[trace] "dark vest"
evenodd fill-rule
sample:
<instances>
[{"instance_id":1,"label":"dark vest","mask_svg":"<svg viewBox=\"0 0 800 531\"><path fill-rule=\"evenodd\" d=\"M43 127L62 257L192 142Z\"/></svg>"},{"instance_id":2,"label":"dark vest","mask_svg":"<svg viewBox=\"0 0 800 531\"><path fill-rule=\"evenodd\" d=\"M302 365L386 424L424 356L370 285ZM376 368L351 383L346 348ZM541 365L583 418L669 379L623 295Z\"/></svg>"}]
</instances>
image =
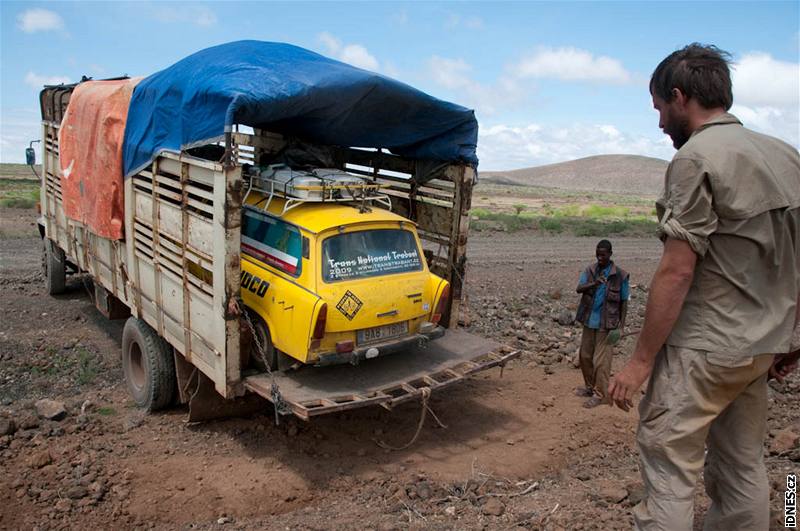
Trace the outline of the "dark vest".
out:
<instances>
[{"instance_id":1,"label":"dark vest","mask_svg":"<svg viewBox=\"0 0 800 531\"><path fill-rule=\"evenodd\" d=\"M621 297L621 289L624 280L628 278L629 274L612 262L606 285L605 299L601 313L600 329L615 329L619 327L622 302ZM576 321L586 325L591 314L595 294L597 288L595 287L583 293L577 310ZM585 270L587 283L595 282L600 273L600 267L595 263L588 266Z\"/></svg>"}]
</instances>

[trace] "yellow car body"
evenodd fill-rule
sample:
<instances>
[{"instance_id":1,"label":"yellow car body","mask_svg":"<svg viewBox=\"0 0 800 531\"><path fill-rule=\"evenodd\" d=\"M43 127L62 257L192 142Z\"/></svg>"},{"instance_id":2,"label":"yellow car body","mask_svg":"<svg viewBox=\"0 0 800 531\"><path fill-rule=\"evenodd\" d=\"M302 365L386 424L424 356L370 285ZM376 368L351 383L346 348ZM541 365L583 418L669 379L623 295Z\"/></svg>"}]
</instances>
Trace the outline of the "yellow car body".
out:
<instances>
[{"instance_id":1,"label":"yellow car body","mask_svg":"<svg viewBox=\"0 0 800 531\"><path fill-rule=\"evenodd\" d=\"M344 203L301 203L284 212L285 200L255 193L248 195L242 217L242 264L241 295L246 306L266 324L273 348L302 363L321 365L359 361L395 352L416 343L439 337L445 332L439 323L449 296L449 283L429 271L414 223L386 210L373 206L365 211Z\"/></svg>"}]
</instances>

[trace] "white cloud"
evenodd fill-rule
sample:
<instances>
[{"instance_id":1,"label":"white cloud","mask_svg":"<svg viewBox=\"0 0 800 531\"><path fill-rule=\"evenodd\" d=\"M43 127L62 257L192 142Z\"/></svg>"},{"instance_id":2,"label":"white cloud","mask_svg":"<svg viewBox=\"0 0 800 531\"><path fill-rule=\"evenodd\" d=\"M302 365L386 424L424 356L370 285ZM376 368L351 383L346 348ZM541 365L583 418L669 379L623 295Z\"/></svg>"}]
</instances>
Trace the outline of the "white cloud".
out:
<instances>
[{"instance_id":1,"label":"white cloud","mask_svg":"<svg viewBox=\"0 0 800 531\"><path fill-rule=\"evenodd\" d=\"M327 49L328 54L341 61L366 70L376 71L380 71L380 65L378 61L363 45L357 44L344 44L334 36L327 32L320 33L318 38Z\"/></svg>"},{"instance_id":2,"label":"white cloud","mask_svg":"<svg viewBox=\"0 0 800 531\"><path fill-rule=\"evenodd\" d=\"M768 54L756 52L744 55L733 67L732 78L734 93L734 99L739 103L750 106L766 105L797 106L800 99L800 64L781 61L775 59Z\"/></svg>"},{"instance_id":3,"label":"white cloud","mask_svg":"<svg viewBox=\"0 0 800 531\"><path fill-rule=\"evenodd\" d=\"M507 170L561 162L594 155L609 154L631 154L670 159L674 152L668 137L654 138L623 133L617 126L606 124L598 124L588 125L578 124L565 127L554 127L536 124L518 127L500 124L482 128L479 132L478 152L481 168L488 170Z\"/></svg>"},{"instance_id":4,"label":"white cloud","mask_svg":"<svg viewBox=\"0 0 800 531\"><path fill-rule=\"evenodd\" d=\"M41 139L41 119L38 109L4 108L1 115L3 126L0 130L0 163L25 163L25 150L31 140ZM39 144L32 144L37 153L37 161L41 161Z\"/></svg>"},{"instance_id":5,"label":"white cloud","mask_svg":"<svg viewBox=\"0 0 800 531\"><path fill-rule=\"evenodd\" d=\"M49 76L41 75L29 70L25 77L25 83L34 88L39 90L43 88L44 85L54 85L70 83L70 78L66 76Z\"/></svg>"},{"instance_id":6,"label":"white cloud","mask_svg":"<svg viewBox=\"0 0 800 531\"><path fill-rule=\"evenodd\" d=\"M154 11L153 15L156 20L163 23L189 23L201 27L209 27L215 25L218 20L214 11L208 7L200 6L182 5L181 8L164 6L160 7Z\"/></svg>"},{"instance_id":7,"label":"white cloud","mask_svg":"<svg viewBox=\"0 0 800 531\"><path fill-rule=\"evenodd\" d=\"M450 59L434 55L429 60L428 64L430 73L434 82L443 87L449 89L457 89L464 88L473 83L468 73L473 69L464 59Z\"/></svg>"},{"instance_id":8,"label":"white cloud","mask_svg":"<svg viewBox=\"0 0 800 531\"><path fill-rule=\"evenodd\" d=\"M512 74L520 78L553 78L568 81L585 81L602 83L623 84L631 82L633 77L618 60L605 56L595 56L588 51L570 47L554 48L542 47L534 54L524 58L516 64L509 67Z\"/></svg>"},{"instance_id":9,"label":"white cloud","mask_svg":"<svg viewBox=\"0 0 800 531\"><path fill-rule=\"evenodd\" d=\"M472 66L461 58L446 58L434 55L428 61L427 75L432 81L446 90L456 92L459 100L474 108L479 115L493 116L502 108L513 105L522 99L524 92L515 79L503 75L491 84L482 84L471 77Z\"/></svg>"},{"instance_id":10,"label":"white cloud","mask_svg":"<svg viewBox=\"0 0 800 531\"><path fill-rule=\"evenodd\" d=\"M769 54L758 52L746 54L734 65L732 75L734 102L731 112L740 118L745 125L761 132L778 137L792 144L796 147L800 146L800 64L776 60Z\"/></svg>"},{"instance_id":11,"label":"white cloud","mask_svg":"<svg viewBox=\"0 0 800 531\"><path fill-rule=\"evenodd\" d=\"M17 16L17 25L23 32L30 33L34 33L40 31L64 30L64 21L58 13L46 9L38 8L33 8L25 11Z\"/></svg>"}]
</instances>

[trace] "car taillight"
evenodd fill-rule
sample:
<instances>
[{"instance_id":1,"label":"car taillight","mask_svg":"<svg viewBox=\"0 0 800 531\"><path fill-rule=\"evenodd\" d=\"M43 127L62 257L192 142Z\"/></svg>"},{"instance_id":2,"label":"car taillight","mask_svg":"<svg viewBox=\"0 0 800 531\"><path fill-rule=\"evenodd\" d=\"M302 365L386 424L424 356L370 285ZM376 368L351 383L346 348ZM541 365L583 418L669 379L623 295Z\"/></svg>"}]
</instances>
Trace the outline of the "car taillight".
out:
<instances>
[{"instance_id":1,"label":"car taillight","mask_svg":"<svg viewBox=\"0 0 800 531\"><path fill-rule=\"evenodd\" d=\"M327 304L323 303L323 304L318 314L312 337L312 339L322 339L324 335L327 317Z\"/></svg>"},{"instance_id":2,"label":"car taillight","mask_svg":"<svg viewBox=\"0 0 800 531\"><path fill-rule=\"evenodd\" d=\"M448 302L450 294L450 287L448 283L442 290L431 320L434 324L438 324L441 318L445 311L447 302Z\"/></svg>"},{"instance_id":3,"label":"car taillight","mask_svg":"<svg viewBox=\"0 0 800 531\"><path fill-rule=\"evenodd\" d=\"M351 340L347 340L345 341L341 341L336 343L336 353L346 353L354 351L354 342Z\"/></svg>"}]
</instances>

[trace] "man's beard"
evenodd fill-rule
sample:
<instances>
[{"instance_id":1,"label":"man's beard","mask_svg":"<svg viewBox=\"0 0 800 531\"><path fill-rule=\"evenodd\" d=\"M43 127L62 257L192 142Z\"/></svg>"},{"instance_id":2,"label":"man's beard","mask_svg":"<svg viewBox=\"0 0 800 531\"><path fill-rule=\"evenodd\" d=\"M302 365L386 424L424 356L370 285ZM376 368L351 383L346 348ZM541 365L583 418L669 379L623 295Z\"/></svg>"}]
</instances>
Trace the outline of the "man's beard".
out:
<instances>
[{"instance_id":1,"label":"man's beard","mask_svg":"<svg viewBox=\"0 0 800 531\"><path fill-rule=\"evenodd\" d=\"M680 149L689 139L691 135L689 131L689 120L685 118L676 118L672 115L670 118L669 124L665 129L665 131L670 137L676 150Z\"/></svg>"}]
</instances>

